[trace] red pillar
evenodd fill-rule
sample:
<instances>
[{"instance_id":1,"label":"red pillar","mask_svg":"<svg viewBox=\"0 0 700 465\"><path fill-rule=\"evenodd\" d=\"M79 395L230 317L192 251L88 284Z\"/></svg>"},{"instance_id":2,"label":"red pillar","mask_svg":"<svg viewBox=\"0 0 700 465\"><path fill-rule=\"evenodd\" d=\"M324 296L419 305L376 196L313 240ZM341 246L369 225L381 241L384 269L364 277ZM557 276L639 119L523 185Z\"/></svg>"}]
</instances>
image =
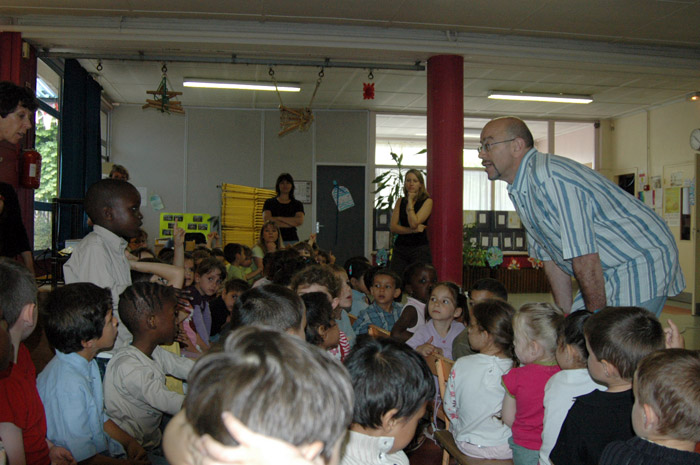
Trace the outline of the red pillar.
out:
<instances>
[{"instance_id":1,"label":"red pillar","mask_svg":"<svg viewBox=\"0 0 700 465\"><path fill-rule=\"evenodd\" d=\"M464 130L463 119L463 56L441 55L432 57L428 60L427 93L427 186L434 203L429 225L429 235L433 260L440 280L452 281L462 286L462 240L463 159Z\"/></svg>"}]
</instances>

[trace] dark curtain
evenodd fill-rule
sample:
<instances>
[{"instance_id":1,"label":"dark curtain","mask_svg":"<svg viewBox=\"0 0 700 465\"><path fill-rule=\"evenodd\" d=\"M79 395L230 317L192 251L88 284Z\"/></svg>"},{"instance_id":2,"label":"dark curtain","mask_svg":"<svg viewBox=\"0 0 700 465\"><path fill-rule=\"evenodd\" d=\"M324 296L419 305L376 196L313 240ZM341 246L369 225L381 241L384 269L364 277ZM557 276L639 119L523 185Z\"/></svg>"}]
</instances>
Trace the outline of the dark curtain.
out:
<instances>
[{"instance_id":1,"label":"dark curtain","mask_svg":"<svg viewBox=\"0 0 700 465\"><path fill-rule=\"evenodd\" d=\"M101 142L100 119L100 98L102 87L73 59L65 60L62 118L61 124L60 185L59 191L61 199L83 199L87 188L101 178ZM77 213L67 208L60 211L59 242L63 243L67 239L81 238L89 231L85 217L77 223L81 225L76 232L70 225L75 223L76 218L70 218ZM78 214L82 215L82 208Z\"/></svg>"}]
</instances>

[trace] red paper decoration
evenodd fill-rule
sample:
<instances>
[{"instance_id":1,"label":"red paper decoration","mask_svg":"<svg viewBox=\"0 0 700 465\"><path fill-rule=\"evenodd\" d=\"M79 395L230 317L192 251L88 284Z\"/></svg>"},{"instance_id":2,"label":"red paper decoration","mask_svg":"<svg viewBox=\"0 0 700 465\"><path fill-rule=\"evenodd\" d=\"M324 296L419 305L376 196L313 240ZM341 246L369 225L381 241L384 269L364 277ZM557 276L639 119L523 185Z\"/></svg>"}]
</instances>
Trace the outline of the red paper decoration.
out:
<instances>
[{"instance_id":1,"label":"red paper decoration","mask_svg":"<svg viewBox=\"0 0 700 465\"><path fill-rule=\"evenodd\" d=\"M375 91L374 87L374 83L363 83L363 99L374 99Z\"/></svg>"}]
</instances>

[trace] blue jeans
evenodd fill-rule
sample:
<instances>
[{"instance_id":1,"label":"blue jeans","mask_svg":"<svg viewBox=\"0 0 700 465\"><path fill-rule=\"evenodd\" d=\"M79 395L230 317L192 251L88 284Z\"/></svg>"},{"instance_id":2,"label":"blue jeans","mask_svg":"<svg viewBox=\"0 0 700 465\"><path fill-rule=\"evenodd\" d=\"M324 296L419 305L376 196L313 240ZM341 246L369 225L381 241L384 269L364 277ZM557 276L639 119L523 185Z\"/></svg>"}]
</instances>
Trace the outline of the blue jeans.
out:
<instances>
[{"instance_id":1,"label":"blue jeans","mask_svg":"<svg viewBox=\"0 0 700 465\"><path fill-rule=\"evenodd\" d=\"M508 438L508 443L513 453L513 459L514 465L538 465L539 459L539 450L534 450L528 449L522 446L515 444L512 437Z\"/></svg>"}]
</instances>

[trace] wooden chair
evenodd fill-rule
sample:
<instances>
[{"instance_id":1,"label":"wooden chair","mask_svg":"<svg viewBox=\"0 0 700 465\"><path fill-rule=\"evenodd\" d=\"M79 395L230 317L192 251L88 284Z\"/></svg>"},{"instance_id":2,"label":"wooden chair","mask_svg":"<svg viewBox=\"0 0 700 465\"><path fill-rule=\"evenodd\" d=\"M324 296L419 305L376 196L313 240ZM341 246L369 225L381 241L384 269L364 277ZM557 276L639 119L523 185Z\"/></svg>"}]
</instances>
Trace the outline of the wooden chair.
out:
<instances>
[{"instance_id":1,"label":"wooden chair","mask_svg":"<svg viewBox=\"0 0 700 465\"><path fill-rule=\"evenodd\" d=\"M375 338L385 338L390 337L390 332L378 326L374 325L370 325L368 329L368 333L370 337Z\"/></svg>"},{"instance_id":2,"label":"wooden chair","mask_svg":"<svg viewBox=\"0 0 700 465\"><path fill-rule=\"evenodd\" d=\"M351 323L352 324L353 324L357 321L358 317L352 314L348 313L348 317Z\"/></svg>"},{"instance_id":3,"label":"wooden chair","mask_svg":"<svg viewBox=\"0 0 700 465\"><path fill-rule=\"evenodd\" d=\"M434 436L443 449L443 454L442 465L449 465L450 457L454 457L457 463L461 465L513 465L513 460L493 460L474 458L463 454L457 445L452 434L449 430L449 419L447 415L444 415L445 421L445 429L435 431ZM441 356L431 356L438 379L438 383L441 396L444 399L446 388L447 379L454 365L454 361Z\"/></svg>"}]
</instances>

